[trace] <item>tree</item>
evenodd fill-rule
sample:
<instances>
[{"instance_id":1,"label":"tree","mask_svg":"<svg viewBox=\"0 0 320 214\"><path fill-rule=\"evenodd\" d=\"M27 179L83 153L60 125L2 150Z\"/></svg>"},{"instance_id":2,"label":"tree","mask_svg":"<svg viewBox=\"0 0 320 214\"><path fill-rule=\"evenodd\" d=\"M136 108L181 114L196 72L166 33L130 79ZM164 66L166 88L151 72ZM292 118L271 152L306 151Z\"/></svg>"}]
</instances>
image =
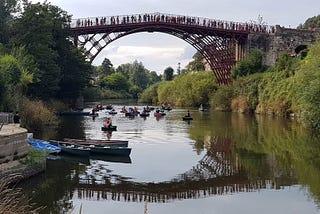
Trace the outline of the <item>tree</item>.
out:
<instances>
[{"instance_id":1,"label":"tree","mask_svg":"<svg viewBox=\"0 0 320 214\"><path fill-rule=\"evenodd\" d=\"M240 62L233 68L231 72L231 76L235 79L236 78L239 76L244 76L255 73L262 72L266 70L266 66L263 65L263 52L259 50L255 49L256 50L252 50L245 59Z\"/></svg>"},{"instance_id":2,"label":"tree","mask_svg":"<svg viewBox=\"0 0 320 214\"><path fill-rule=\"evenodd\" d=\"M193 57L193 61L190 62L186 67L187 67L187 71L204 71L205 69L204 59L202 55L201 56L200 52L196 52Z\"/></svg>"},{"instance_id":3,"label":"tree","mask_svg":"<svg viewBox=\"0 0 320 214\"><path fill-rule=\"evenodd\" d=\"M20 7L19 2L18 0L0 0L0 43L7 44L9 40L10 34L11 29L12 31L12 26L13 18L14 14L20 11Z\"/></svg>"},{"instance_id":4,"label":"tree","mask_svg":"<svg viewBox=\"0 0 320 214\"><path fill-rule=\"evenodd\" d=\"M20 96L24 93L24 89L28 84L32 82L32 76L27 70L27 69L19 59L12 55L0 55L0 99L1 109L7 111L12 111L18 109L18 100Z\"/></svg>"},{"instance_id":5,"label":"tree","mask_svg":"<svg viewBox=\"0 0 320 214\"><path fill-rule=\"evenodd\" d=\"M161 76L157 75L158 74L154 71L150 72L150 71L146 69L142 63L136 60L132 63L128 63L117 66L116 73L121 73L129 82L130 87L129 92L132 96L136 98L142 91L151 85L157 82L161 81ZM102 82L103 85L107 82Z\"/></svg>"},{"instance_id":6,"label":"tree","mask_svg":"<svg viewBox=\"0 0 320 214\"><path fill-rule=\"evenodd\" d=\"M316 28L320 28L320 15L316 16L315 16L307 19L303 25L300 24L298 27L298 29L303 29Z\"/></svg>"},{"instance_id":7,"label":"tree","mask_svg":"<svg viewBox=\"0 0 320 214\"><path fill-rule=\"evenodd\" d=\"M144 89L149 85L150 85L149 80L149 74L150 72L146 69L142 63L136 60L132 63L123 64L119 66L118 65L117 72L123 73L122 74L126 77L127 77L132 84L143 90Z\"/></svg>"},{"instance_id":8,"label":"tree","mask_svg":"<svg viewBox=\"0 0 320 214\"><path fill-rule=\"evenodd\" d=\"M140 89L144 90L148 85L148 78L146 70L144 66L141 62L139 63L135 60L132 65L132 69L131 74L132 74L130 78L130 79L133 84L134 85L138 86Z\"/></svg>"},{"instance_id":9,"label":"tree","mask_svg":"<svg viewBox=\"0 0 320 214\"><path fill-rule=\"evenodd\" d=\"M46 100L52 98L64 98L76 99L85 85L89 83L89 76L92 69L90 65L86 63L82 52L75 48L67 38L71 36L71 32L67 27L70 20L70 16L58 7L46 2L42 4L38 3L34 4L24 1L24 9L22 14L15 24L16 34L12 41L15 45L19 46L24 45L27 52L32 55L37 65L38 69L33 71L34 81L29 88L29 93L36 97Z\"/></svg>"},{"instance_id":10,"label":"tree","mask_svg":"<svg viewBox=\"0 0 320 214\"><path fill-rule=\"evenodd\" d=\"M88 86L91 79L92 67L90 63L86 61L84 56L79 49L70 44L66 44L65 46L60 46L65 48L65 50L59 50L59 65L61 69L61 78L59 84L59 90L57 98L67 101L71 103L75 103L77 99L81 94L84 88Z\"/></svg>"},{"instance_id":11,"label":"tree","mask_svg":"<svg viewBox=\"0 0 320 214\"><path fill-rule=\"evenodd\" d=\"M108 76L106 76L102 79L101 84L104 87L106 87L112 90L119 91L124 91L128 92L129 90L130 84L127 78L121 73L117 72L118 73L114 73Z\"/></svg>"},{"instance_id":12,"label":"tree","mask_svg":"<svg viewBox=\"0 0 320 214\"><path fill-rule=\"evenodd\" d=\"M162 77L162 76L157 74L155 71L150 71L148 75L149 75L149 85L152 85L156 83L161 81Z\"/></svg>"},{"instance_id":13,"label":"tree","mask_svg":"<svg viewBox=\"0 0 320 214\"><path fill-rule=\"evenodd\" d=\"M102 63L101 68L101 74L106 76L111 74L115 72L114 67L113 69L113 65L109 59L105 58Z\"/></svg>"},{"instance_id":14,"label":"tree","mask_svg":"<svg viewBox=\"0 0 320 214\"><path fill-rule=\"evenodd\" d=\"M172 67L168 67L164 70L164 74L163 77L165 81L169 81L173 80L173 76L174 70Z\"/></svg>"}]
</instances>

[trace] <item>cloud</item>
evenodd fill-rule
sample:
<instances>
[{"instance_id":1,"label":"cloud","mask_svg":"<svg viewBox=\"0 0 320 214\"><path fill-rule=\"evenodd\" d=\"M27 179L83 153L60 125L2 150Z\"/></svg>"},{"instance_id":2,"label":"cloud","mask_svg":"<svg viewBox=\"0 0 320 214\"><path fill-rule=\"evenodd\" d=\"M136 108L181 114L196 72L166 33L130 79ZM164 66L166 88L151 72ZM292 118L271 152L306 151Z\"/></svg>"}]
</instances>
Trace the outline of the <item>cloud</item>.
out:
<instances>
[{"instance_id":1,"label":"cloud","mask_svg":"<svg viewBox=\"0 0 320 214\"><path fill-rule=\"evenodd\" d=\"M189 60L190 62L190 58L191 60L193 56L196 52L196 49L190 45L188 46L186 46L183 53L179 58L179 59L184 60Z\"/></svg>"},{"instance_id":2,"label":"cloud","mask_svg":"<svg viewBox=\"0 0 320 214\"><path fill-rule=\"evenodd\" d=\"M181 63L181 67L183 67L191 60L184 57L182 60L181 56L184 56L187 48L185 47L173 47L169 46L167 47L133 46L126 45L124 46L116 46L108 45L97 57L92 64L96 65L100 65L104 58L109 58L115 68L116 67L122 64L131 63L135 60L142 62L147 69L157 71L158 74L163 73L164 69L170 66L176 70L179 62Z\"/></svg>"}]
</instances>

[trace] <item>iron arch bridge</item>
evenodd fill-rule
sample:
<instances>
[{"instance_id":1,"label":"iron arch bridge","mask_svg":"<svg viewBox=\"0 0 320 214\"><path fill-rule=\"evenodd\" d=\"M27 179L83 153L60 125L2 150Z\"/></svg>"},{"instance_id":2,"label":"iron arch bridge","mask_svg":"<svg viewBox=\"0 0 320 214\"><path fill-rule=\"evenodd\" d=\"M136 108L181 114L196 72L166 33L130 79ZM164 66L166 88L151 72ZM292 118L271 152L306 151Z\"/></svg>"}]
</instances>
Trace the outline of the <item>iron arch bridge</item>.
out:
<instances>
[{"instance_id":1,"label":"iron arch bridge","mask_svg":"<svg viewBox=\"0 0 320 214\"><path fill-rule=\"evenodd\" d=\"M206 60L215 74L216 79L219 84L228 84L231 82L230 73L232 67L241 59L246 55L248 35L252 33L273 33L275 28L272 26L226 21L197 17L157 13L151 13L149 14L142 14L100 17L75 19L70 22L70 27L74 34L74 42L76 46L85 48L88 59L92 62L99 53L110 43L124 36L141 32L159 32L172 35L185 41L195 48Z\"/></svg>"}]
</instances>

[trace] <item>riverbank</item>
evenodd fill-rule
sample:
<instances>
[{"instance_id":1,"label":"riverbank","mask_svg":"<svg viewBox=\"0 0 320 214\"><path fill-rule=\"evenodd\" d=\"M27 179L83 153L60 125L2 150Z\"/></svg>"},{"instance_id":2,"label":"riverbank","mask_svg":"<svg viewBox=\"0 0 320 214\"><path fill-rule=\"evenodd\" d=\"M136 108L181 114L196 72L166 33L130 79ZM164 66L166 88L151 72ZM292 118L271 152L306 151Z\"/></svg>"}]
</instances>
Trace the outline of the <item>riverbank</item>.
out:
<instances>
[{"instance_id":1,"label":"riverbank","mask_svg":"<svg viewBox=\"0 0 320 214\"><path fill-rule=\"evenodd\" d=\"M18 174L12 182L17 182L21 180L26 179L42 172L45 170L46 160L40 157L37 161L31 163L28 159L28 153L31 147L27 142L28 133L27 129L22 128L19 124L7 124L3 125L0 131L0 179L14 174Z\"/></svg>"}]
</instances>

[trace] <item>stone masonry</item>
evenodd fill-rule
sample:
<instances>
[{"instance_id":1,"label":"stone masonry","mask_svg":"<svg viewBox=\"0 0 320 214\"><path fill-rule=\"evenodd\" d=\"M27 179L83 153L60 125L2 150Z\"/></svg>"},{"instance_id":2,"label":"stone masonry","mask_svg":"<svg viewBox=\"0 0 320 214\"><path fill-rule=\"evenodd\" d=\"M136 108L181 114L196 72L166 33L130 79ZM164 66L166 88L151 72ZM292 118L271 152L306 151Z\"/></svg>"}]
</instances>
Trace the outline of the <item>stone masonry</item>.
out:
<instances>
[{"instance_id":1,"label":"stone masonry","mask_svg":"<svg viewBox=\"0 0 320 214\"><path fill-rule=\"evenodd\" d=\"M281 52L287 52L294 56L299 55L302 50L307 49L309 45L317 40L320 36L320 32L315 30L303 30L284 28L277 25L276 30L274 34L250 34L248 38L248 50L259 49L266 53L265 60L265 64L270 66L274 64L278 58Z\"/></svg>"},{"instance_id":2,"label":"stone masonry","mask_svg":"<svg viewBox=\"0 0 320 214\"><path fill-rule=\"evenodd\" d=\"M26 142L27 136L27 130L23 128L20 127L19 124L6 124L8 125L3 125L3 126L0 131L0 164L11 162L27 155L28 152L30 147L28 143Z\"/></svg>"}]
</instances>

